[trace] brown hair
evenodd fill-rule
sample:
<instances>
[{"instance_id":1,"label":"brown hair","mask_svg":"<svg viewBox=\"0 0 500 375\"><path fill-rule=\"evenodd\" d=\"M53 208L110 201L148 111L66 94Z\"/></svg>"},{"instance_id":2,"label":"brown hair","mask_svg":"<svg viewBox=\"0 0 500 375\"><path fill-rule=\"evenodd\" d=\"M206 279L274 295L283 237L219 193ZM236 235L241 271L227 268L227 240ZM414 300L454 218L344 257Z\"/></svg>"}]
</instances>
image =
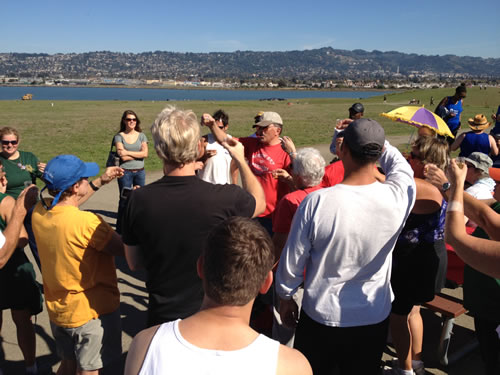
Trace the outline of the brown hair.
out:
<instances>
[{"instance_id":1,"label":"brown hair","mask_svg":"<svg viewBox=\"0 0 500 375\"><path fill-rule=\"evenodd\" d=\"M141 123L139 118L134 111L130 110L126 110L123 114L121 119L120 126L120 132L124 132L126 128L126 124L125 120L128 115L134 115L137 120L135 130L139 132L142 132L142 130L140 126L140 122Z\"/></svg>"},{"instance_id":2,"label":"brown hair","mask_svg":"<svg viewBox=\"0 0 500 375\"><path fill-rule=\"evenodd\" d=\"M209 298L220 305L241 306L245 305L257 296L261 287L273 265L274 259L274 247L271 239L266 230L259 224L251 219L240 217L232 217L215 227L210 234L203 252L203 270L204 278L203 282L205 293Z\"/></svg>"},{"instance_id":3,"label":"brown hair","mask_svg":"<svg viewBox=\"0 0 500 375\"><path fill-rule=\"evenodd\" d=\"M19 142L20 136L18 131L14 128L6 126L0 129L0 141L3 137L3 136L11 134L15 135L18 142Z\"/></svg>"}]
</instances>

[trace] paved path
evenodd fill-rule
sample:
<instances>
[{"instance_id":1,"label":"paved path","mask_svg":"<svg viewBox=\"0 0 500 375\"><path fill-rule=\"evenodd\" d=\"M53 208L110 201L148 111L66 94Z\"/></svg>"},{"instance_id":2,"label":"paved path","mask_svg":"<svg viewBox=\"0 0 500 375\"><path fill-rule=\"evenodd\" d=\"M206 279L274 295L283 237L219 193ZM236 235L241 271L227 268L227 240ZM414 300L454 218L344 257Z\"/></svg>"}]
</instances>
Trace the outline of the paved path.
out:
<instances>
[{"instance_id":1,"label":"paved path","mask_svg":"<svg viewBox=\"0 0 500 375\"><path fill-rule=\"evenodd\" d=\"M130 272L123 258L117 257L118 279L121 293L122 337L124 354L122 360L105 373L110 374L117 374L122 373L125 356L131 341L135 334L145 327L146 316L147 296L144 284L145 277L144 273ZM478 373L480 366L480 358L477 350L447 369L440 367L436 360L436 353L440 330L439 326L440 320L436 315L428 311L423 311L426 328L424 343L424 360L429 373L436 374L454 374L461 375ZM58 368L58 359L56 354L46 310L37 316L36 322L37 358L39 368L43 374L50 374ZM15 329L9 312L4 312L3 316L4 320L2 332L3 340L2 346L3 350L0 354L5 360L1 366L6 374L23 374L23 365L22 356L17 344ZM101 215L114 226L118 201L118 188L116 182L112 182L99 190L83 207ZM458 318L450 350L469 341L473 338L473 325L471 317L464 315ZM327 144L313 146L319 149L327 161L331 160L331 155ZM391 143L398 145L408 144L408 136L391 137ZM147 184L162 177L162 172L147 172ZM393 354L389 345L383 360L389 360ZM461 298L461 289L446 291ZM37 277L41 283L40 273Z\"/></svg>"}]
</instances>

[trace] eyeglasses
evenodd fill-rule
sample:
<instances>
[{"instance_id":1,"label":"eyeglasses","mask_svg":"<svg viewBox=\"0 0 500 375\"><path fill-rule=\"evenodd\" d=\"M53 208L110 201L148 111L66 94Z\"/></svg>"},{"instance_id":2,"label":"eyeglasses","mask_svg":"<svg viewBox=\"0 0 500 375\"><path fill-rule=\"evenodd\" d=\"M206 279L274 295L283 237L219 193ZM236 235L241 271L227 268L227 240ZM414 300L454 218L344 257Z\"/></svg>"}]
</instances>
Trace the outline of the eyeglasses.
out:
<instances>
[{"instance_id":1,"label":"eyeglasses","mask_svg":"<svg viewBox=\"0 0 500 375\"><path fill-rule=\"evenodd\" d=\"M6 146L10 144L15 145L19 144L17 140L3 140L1 141L2 145Z\"/></svg>"},{"instance_id":2,"label":"eyeglasses","mask_svg":"<svg viewBox=\"0 0 500 375\"><path fill-rule=\"evenodd\" d=\"M126 118L125 121L131 122L131 121L135 122L138 120L135 118Z\"/></svg>"}]
</instances>

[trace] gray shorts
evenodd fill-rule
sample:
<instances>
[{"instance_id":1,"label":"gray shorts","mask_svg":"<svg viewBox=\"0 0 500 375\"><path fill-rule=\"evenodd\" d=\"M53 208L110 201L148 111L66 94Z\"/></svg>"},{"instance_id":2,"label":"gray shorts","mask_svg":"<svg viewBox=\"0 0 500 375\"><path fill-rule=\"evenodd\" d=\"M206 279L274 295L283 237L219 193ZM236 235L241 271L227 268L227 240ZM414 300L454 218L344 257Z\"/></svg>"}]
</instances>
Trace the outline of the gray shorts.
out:
<instances>
[{"instance_id":1,"label":"gray shorts","mask_svg":"<svg viewBox=\"0 0 500 375\"><path fill-rule=\"evenodd\" d=\"M122 351L121 342L121 323L120 310L118 309L112 313L100 316L99 318L93 319L79 327L73 328L63 328L51 322L51 329L56 342L57 353L63 359L76 361L78 369L88 371L97 370L106 366L114 360L121 356Z\"/></svg>"}]
</instances>

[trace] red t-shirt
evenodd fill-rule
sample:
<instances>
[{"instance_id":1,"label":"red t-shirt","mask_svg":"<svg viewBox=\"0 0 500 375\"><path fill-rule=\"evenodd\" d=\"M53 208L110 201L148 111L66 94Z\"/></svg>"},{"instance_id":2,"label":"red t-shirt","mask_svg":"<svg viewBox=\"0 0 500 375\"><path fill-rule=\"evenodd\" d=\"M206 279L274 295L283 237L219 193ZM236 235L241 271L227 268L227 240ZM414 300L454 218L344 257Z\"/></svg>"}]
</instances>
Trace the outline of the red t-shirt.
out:
<instances>
[{"instance_id":1,"label":"red t-shirt","mask_svg":"<svg viewBox=\"0 0 500 375\"><path fill-rule=\"evenodd\" d=\"M278 169L289 169L291 162L289 156L282 148L280 143L271 146L262 144L258 138L248 137L238 139L244 146L245 158L250 168L261 184L265 193L266 201L266 210L259 217L269 217L274 211L277 203L289 190L286 184L272 177L271 171Z\"/></svg>"},{"instance_id":2,"label":"red t-shirt","mask_svg":"<svg viewBox=\"0 0 500 375\"><path fill-rule=\"evenodd\" d=\"M293 218L296 211L303 199L310 193L314 191L318 190L322 188L321 184L316 185L316 186L304 189L300 189L290 193L284 196L279 202L276 207L273 218L273 232L280 233L289 233Z\"/></svg>"},{"instance_id":3,"label":"red t-shirt","mask_svg":"<svg viewBox=\"0 0 500 375\"><path fill-rule=\"evenodd\" d=\"M333 163L326 166L325 169L325 173L322 182L320 183L321 187L330 187L335 185L343 181L344 177L344 169L342 161L338 161Z\"/></svg>"}]
</instances>

